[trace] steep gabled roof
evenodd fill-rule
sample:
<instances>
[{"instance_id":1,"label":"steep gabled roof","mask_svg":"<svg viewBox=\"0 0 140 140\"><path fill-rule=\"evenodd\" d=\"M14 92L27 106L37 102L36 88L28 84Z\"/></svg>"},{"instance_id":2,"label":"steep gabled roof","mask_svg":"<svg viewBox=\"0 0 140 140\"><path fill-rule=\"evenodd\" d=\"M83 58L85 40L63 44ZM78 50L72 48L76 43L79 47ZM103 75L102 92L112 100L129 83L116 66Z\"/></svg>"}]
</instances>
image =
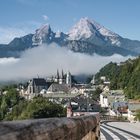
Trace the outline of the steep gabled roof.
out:
<instances>
[{"instance_id":1,"label":"steep gabled roof","mask_svg":"<svg viewBox=\"0 0 140 140\"><path fill-rule=\"evenodd\" d=\"M65 84L60 84L55 83L51 84L51 85L48 89L49 92L63 92L68 93L69 89L67 85Z\"/></svg>"},{"instance_id":2,"label":"steep gabled roof","mask_svg":"<svg viewBox=\"0 0 140 140\"><path fill-rule=\"evenodd\" d=\"M41 78L33 78L33 83L37 86L47 86L48 85L45 79Z\"/></svg>"}]
</instances>

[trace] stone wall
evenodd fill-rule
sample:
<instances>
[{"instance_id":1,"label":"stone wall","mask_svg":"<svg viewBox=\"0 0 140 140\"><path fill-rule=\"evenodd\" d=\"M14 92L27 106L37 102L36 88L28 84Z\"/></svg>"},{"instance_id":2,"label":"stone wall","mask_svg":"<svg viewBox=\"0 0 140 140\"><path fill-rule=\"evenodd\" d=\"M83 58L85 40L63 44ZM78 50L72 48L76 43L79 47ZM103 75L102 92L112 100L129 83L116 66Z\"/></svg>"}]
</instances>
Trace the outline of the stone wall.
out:
<instances>
[{"instance_id":1,"label":"stone wall","mask_svg":"<svg viewBox=\"0 0 140 140\"><path fill-rule=\"evenodd\" d=\"M90 140L99 139L99 131L100 133L99 124L99 116L97 115L91 115L89 116L84 116L68 118L51 118L45 119L27 120L21 121L1 122L0 124L0 140Z\"/></svg>"}]
</instances>

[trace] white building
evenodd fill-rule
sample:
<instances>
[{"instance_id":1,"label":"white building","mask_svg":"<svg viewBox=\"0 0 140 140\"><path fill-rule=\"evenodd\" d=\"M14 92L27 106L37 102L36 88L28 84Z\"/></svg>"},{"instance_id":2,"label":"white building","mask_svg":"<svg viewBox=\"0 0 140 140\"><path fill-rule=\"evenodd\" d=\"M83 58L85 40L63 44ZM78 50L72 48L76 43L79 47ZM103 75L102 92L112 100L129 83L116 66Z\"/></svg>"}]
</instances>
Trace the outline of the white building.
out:
<instances>
[{"instance_id":1,"label":"white building","mask_svg":"<svg viewBox=\"0 0 140 140\"><path fill-rule=\"evenodd\" d=\"M124 101L125 97L125 95L124 95L122 90L109 90L111 91L106 90L100 94L100 101L101 107L110 107L108 106L112 107L113 103L116 102L120 101Z\"/></svg>"},{"instance_id":2,"label":"white building","mask_svg":"<svg viewBox=\"0 0 140 140\"><path fill-rule=\"evenodd\" d=\"M100 103L101 107L109 107L109 104L107 96L103 93L101 93L100 96Z\"/></svg>"}]
</instances>

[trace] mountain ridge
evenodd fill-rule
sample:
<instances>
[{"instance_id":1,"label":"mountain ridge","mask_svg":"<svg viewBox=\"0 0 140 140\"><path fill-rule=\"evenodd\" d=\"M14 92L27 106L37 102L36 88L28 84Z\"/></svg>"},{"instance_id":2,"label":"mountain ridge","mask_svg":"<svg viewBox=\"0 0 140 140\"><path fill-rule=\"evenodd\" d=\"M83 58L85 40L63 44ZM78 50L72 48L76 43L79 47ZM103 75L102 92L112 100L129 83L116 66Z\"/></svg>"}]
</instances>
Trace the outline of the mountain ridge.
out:
<instances>
[{"instance_id":1,"label":"mountain ridge","mask_svg":"<svg viewBox=\"0 0 140 140\"><path fill-rule=\"evenodd\" d=\"M100 55L108 56L116 53L119 54L126 56L127 55L139 55L140 53L140 41L127 39L128 38L124 38L117 34L109 30L95 21L87 18L81 18L71 29L67 34L62 32L54 32L48 24L41 27L35 31L35 34L29 34L23 37L14 39L8 44L0 44L0 57L20 57L20 53L26 49L36 47L43 44L49 44L54 42L55 43L62 47L65 47L75 52L77 52L86 53L91 55L94 53L96 53Z\"/></svg>"}]
</instances>

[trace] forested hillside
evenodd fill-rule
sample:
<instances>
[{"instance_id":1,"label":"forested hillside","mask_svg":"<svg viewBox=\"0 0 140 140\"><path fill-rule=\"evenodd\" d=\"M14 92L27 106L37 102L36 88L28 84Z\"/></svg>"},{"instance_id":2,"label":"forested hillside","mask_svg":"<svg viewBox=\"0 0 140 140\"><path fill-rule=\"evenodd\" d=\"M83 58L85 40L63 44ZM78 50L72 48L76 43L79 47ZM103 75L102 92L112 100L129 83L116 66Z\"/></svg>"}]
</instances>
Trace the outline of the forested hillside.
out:
<instances>
[{"instance_id":1,"label":"forested hillside","mask_svg":"<svg viewBox=\"0 0 140 140\"><path fill-rule=\"evenodd\" d=\"M137 58L132 60L130 59L124 62L119 64L115 63L112 63L112 62L103 67L96 75L95 77L96 81L100 81L100 76L106 76L107 79L110 80L111 83L110 86L111 89L124 89L126 96L130 99L140 99L140 57Z\"/></svg>"}]
</instances>

